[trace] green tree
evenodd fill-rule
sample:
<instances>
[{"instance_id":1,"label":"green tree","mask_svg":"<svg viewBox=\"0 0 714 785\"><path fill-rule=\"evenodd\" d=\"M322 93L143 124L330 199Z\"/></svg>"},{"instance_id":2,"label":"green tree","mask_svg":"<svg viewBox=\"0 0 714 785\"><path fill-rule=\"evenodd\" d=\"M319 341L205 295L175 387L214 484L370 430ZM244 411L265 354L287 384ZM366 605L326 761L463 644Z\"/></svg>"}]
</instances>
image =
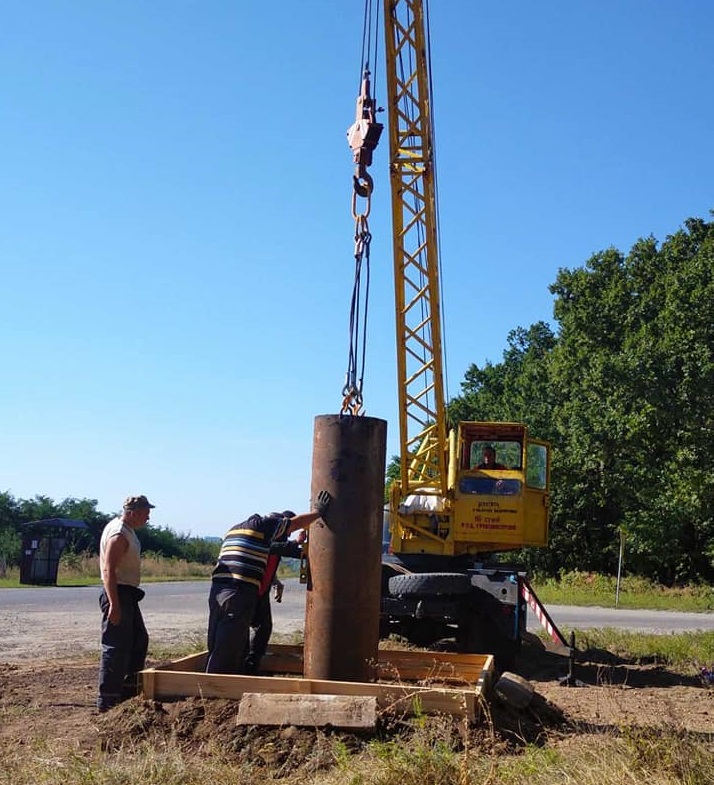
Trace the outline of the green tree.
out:
<instances>
[{"instance_id":1,"label":"green tree","mask_svg":"<svg viewBox=\"0 0 714 785\"><path fill-rule=\"evenodd\" d=\"M31 499L15 500L9 492L0 493L0 555L10 565L19 565L21 557L22 524L32 521L54 518L67 518L87 523L88 530L73 529L68 532L66 549L71 553L98 553L101 534L105 525L116 514L108 514L97 510L97 500L68 498L58 503L43 495L37 495ZM167 557L209 563L214 562L217 555L217 545L183 534L177 534L168 528L147 526L137 532L144 551L151 551Z\"/></svg>"},{"instance_id":2,"label":"green tree","mask_svg":"<svg viewBox=\"0 0 714 785\"><path fill-rule=\"evenodd\" d=\"M530 567L554 573L563 568L615 572L621 527L628 532L628 565L638 573L665 582L714 579L714 316L714 224L691 218L660 246L652 236L638 241L626 256L614 247L593 255L582 267L560 270L552 287L557 336L543 323L511 331L502 361L468 368L460 394L448 404L449 420L515 420L525 422L533 435L552 441L551 539L549 548L520 553Z\"/></svg>"},{"instance_id":3,"label":"green tree","mask_svg":"<svg viewBox=\"0 0 714 785\"><path fill-rule=\"evenodd\" d=\"M556 342L556 337L548 325L541 321L526 329L520 327L511 331L507 338L507 348L504 352L502 362L495 364L487 362L483 369L474 364L470 366L461 385L461 395L451 400L447 408L450 424L465 420L527 422L532 431L542 438L550 438L552 431L552 412L553 404L549 380L549 357Z\"/></svg>"},{"instance_id":4,"label":"green tree","mask_svg":"<svg viewBox=\"0 0 714 785\"><path fill-rule=\"evenodd\" d=\"M629 532L630 565L643 574L665 582L711 578L713 440L712 436L713 326L710 304L714 295L714 225L691 219L659 248L653 238L638 241L626 257L614 248L593 256L582 269L561 270L551 290L556 296L554 314L560 325L559 339L551 357L551 376L557 405L554 412L560 458L553 531L556 550L571 555L581 569L615 570L620 525Z\"/></svg>"},{"instance_id":5,"label":"green tree","mask_svg":"<svg viewBox=\"0 0 714 785\"><path fill-rule=\"evenodd\" d=\"M389 498L390 488L395 481L400 479L401 471L401 461L399 455L393 455L386 469L386 477L384 493L384 501L387 505Z\"/></svg>"}]
</instances>

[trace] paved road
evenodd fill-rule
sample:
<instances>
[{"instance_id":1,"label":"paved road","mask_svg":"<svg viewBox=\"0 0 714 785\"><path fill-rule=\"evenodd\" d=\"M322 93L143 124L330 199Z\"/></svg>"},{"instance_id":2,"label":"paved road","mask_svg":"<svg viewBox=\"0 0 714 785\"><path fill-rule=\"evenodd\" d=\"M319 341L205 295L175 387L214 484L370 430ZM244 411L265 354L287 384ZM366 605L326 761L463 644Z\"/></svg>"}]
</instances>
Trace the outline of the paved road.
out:
<instances>
[{"instance_id":1,"label":"paved road","mask_svg":"<svg viewBox=\"0 0 714 785\"><path fill-rule=\"evenodd\" d=\"M97 599L100 588L96 587L33 587L14 589L0 589L0 662L15 662L50 656L70 656L78 652L98 651L99 615ZM142 603L143 613L153 642L171 646L179 644L192 645L199 651L204 646L207 617L208 582L192 582L148 583L144 587L148 595ZM548 606L552 619L562 630L610 627L663 634L683 631L714 630L714 613L691 613L556 606ZM287 635L300 633L304 624L305 588L295 579L287 579L282 604L273 603L274 625L276 633ZM529 629L536 631L540 625L532 613L529 620Z\"/></svg>"},{"instance_id":2,"label":"paved road","mask_svg":"<svg viewBox=\"0 0 714 785\"><path fill-rule=\"evenodd\" d=\"M559 627L572 629L620 628L632 631L660 634L701 630L714 632L714 613L690 613L663 611L619 609L594 607L559 606L553 605L547 608L553 620ZM528 624L529 629L537 630L539 624L532 614Z\"/></svg>"},{"instance_id":3,"label":"paved road","mask_svg":"<svg viewBox=\"0 0 714 785\"><path fill-rule=\"evenodd\" d=\"M33 587L13 589L0 589L0 623L4 622L6 616L13 615L39 619L50 613L73 615L93 614L98 618L98 604L99 586L85 587ZM208 581L190 582L143 583L147 595L140 605L148 625L150 619L159 619L163 616L182 617L205 626L207 622L208 608L207 604L210 585ZM272 603L276 626L287 632L302 628L304 622L305 588L295 579L287 579L282 603ZM8 628L3 625L0 630L12 633L12 625Z\"/></svg>"}]
</instances>

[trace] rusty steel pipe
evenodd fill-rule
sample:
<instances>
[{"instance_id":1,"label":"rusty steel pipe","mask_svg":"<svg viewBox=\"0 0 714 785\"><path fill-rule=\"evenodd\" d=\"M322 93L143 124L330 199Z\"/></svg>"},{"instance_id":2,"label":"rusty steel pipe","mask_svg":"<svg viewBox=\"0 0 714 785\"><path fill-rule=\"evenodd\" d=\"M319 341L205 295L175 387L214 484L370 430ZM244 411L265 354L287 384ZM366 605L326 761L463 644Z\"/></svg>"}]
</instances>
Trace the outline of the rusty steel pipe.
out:
<instances>
[{"instance_id":1,"label":"rusty steel pipe","mask_svg":"<svg viewBox=\"0 0 714 785\"><path fill-rule=\"evenodd\" d=\"M378 655L381 572L381 551L387 421L374 418L337 415L322 415L315 417L312 472L312 499L324 488L334 497L325 522L319 521L310 526L308 551L309 567L306 600L304 658L304 677L315 679L354 681L369 681L374 675Z\"/></svg>"}]
</instances>

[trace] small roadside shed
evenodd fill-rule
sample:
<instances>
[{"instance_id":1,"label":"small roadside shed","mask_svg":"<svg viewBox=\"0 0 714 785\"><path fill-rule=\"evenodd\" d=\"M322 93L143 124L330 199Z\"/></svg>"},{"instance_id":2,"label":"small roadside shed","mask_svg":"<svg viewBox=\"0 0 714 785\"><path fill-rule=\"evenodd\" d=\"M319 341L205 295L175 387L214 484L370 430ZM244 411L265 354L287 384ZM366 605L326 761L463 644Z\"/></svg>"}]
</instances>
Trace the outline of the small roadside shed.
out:
<instances>
[{"instance_id":1,"label":"small roadside shed","mask_svg":"<svg viewBox=\"0 0 714 785\"><path fill-rule=\"evenodd\" d=\"M30 585L56 585L59 562L70 532L77 529L88 529L86 522L65 518L51 518L22 524L22 554L20 568L20 583Z\"/></svg>"}]
</instances>

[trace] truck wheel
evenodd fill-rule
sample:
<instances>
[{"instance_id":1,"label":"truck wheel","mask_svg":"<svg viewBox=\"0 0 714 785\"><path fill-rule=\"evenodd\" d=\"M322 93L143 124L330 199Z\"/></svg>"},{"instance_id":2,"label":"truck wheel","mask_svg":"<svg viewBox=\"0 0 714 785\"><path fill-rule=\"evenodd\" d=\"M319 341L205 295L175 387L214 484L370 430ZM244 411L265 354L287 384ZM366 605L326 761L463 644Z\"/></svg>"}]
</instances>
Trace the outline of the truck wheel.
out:
<instances>
[{"instance_id":1,"label":"truck wheel","mask_svg":"<svg viewBox=\"0 0 714 785\"><path fill-rule=\"evenodd\" d=\"M468 594L471 590L471 583L468 575L460 573L409 573L397 575L389 579L388 586L390 594L394 596L419 596L439 594L460 595Z\"/></svg>"}]
</instances>

